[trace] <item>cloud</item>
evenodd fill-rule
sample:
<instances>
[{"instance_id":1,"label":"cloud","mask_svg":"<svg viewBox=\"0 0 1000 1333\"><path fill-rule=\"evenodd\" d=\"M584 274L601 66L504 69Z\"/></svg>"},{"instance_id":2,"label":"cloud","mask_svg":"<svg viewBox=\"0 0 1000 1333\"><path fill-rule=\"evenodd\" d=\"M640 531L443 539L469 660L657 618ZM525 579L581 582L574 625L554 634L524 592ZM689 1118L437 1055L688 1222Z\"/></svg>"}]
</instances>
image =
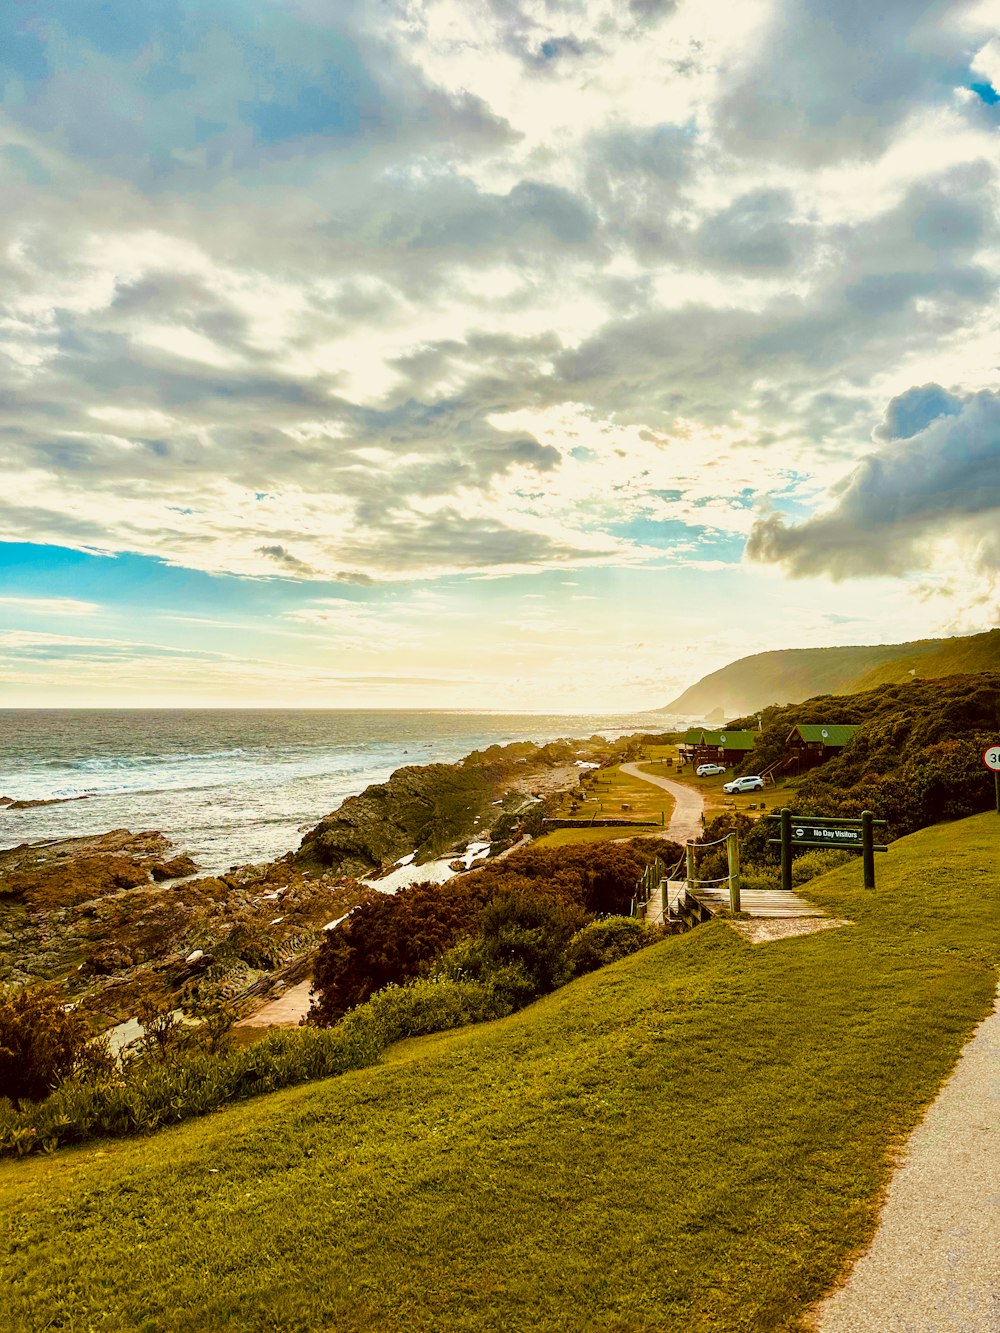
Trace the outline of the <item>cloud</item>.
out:
<instances>
[{"instance_id":1,"label":"cloud","mask_svg":"<svg viewBox=\"0 0 1000 1333\"><path fill-rule=\"evenodd\" d=\"M283 572L301 577L309 577L314 575L315 571L310 565L294 556L283 546L275 544L268 546L257 547L257 553L275 562Z\"/></svg>"},{"instance_id":2,"label":"cloud","mask_svg":"<svg viewBox=\"0 0 1000 1333\"><path fill-rule=\"evenodd\" d=\"M959 411L941 415L904 437L894 437L878 452L867 456L834 490L831 508L792 528L775 512L756 521L747 544L748 559L780 565L796 578L825 573L837 578L899 574L930 566L935 558L931 539L955 535L971 544L984 571L996 565L997 547L992 534L1000 514L1000 393L983 391L962 399ZM910 391L926 406L936 385Z\"/></svg>"},{"instance_id":3,"label":"cloud","mask_svg":"<svg viewBox=\"0 0 1000 1333\"><path fill-rule=\"evenodd\" d=\"M63 616L90 616L101 610L99 604L77 599L63 598L9 596L0 596L0 610L5 607L14 613L21 612L32 614Z\"/></svg>"},{"instance_id":4,"label":"cloud","mask_svg":"<svg viewBox=\"0 0 1000 1333\"><path fill-rule=\"evenodd\" d=\"M942 416L959 415L963 407L962 399L932 383L912 388L892 399L887 406L883 420L875 433L880 439L891 440L908 439L924 430L931 422Z\"/></svg>"},{"instance_id":5,"label":"cloud","mask_svg":"<svg viewBox=\"0 0 1000 1333\"><path fill-rule=\"evenodd\" d=\"M914 439L990 380L1000 246L994 141L953 92L993 68L988 38L961 31L962 5L891 5L864 14L846 0L819 9L800 0L720 8L659 2L393 0L377 10L356 0L234 0L224 14L190 0L98 5L57 0L44 29L4 16L10 61L0 158L1 534L101 551L139 551L178 566L271 579L400 582L425 577L729 558L717 545L747 532L755 496L768 491L801 514L858 459L873 420L893 394L877 439ZM947 391L898 390L934 379L955 386Z\"/></svg>"},{"instance_id":6,"label":"cloud","mask_svg":"<svg viewBox=\"0 0 1000 1333\"><path fill-rule=\"evenodd\" d=\"M885 0L875 8L850 0L828 0L820 7L808 0L779 0L731 74L716 111L718 129L729 149L752 157L815 164L849 156L876 155L885 149L903 121L921 108L945 104L968 68L968 35L959 24L963 3L912 4L910 0Z\"/></svg>"}]
</instances>

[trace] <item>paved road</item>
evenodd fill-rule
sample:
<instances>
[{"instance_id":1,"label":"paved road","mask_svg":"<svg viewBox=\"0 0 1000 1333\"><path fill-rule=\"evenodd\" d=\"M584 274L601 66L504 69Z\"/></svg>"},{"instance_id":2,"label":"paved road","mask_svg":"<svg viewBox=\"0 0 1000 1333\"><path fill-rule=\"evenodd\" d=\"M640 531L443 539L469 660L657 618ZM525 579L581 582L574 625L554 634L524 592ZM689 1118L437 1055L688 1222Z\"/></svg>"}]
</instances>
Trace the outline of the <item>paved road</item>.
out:
<instances>
[{"instance_id":1,"label":"paved road","mask_svg":"<svg viewBox=\"0 0 1000 1333\"><path fill-rule=\"evenodd\" d=\"M822 1333L992 1333L1000 1331L1000 1010L995 1009L968 1043L953 1074L908 1142L904 1162L891 1181L881 1220L870 1250L858 1261L845 1286L818 1309L816 1327Z\"/></svg>"},{"instance_id":2,"label":"paved road","mask_svg":"<svg viewBox=\"0 0 1000 1333\"><path fill-rule=\"evenodd\" d=\"M675 798L675 806L670 822L663 831L661 836L680 843L698 838L703 832L701 819L704 809L704 800L700 793L686 785L642 771L636 763L627 763L620 766L621 771L666 790Z\"/></svg>"}]
</instances>

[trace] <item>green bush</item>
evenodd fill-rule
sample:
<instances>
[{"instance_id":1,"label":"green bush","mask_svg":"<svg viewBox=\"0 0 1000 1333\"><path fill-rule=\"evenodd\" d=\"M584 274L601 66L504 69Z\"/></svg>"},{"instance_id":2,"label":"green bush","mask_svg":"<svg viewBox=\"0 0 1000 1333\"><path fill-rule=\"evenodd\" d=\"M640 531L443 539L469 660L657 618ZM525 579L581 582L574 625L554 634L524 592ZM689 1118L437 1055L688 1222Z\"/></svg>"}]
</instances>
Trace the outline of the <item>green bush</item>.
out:
<instances>
[{"instance_id":1,"label":"green bush","mask_svg":"<svg viewBox=\"0 0 1000 1333\"><path fill-rule=\"evenodd\" d=\"M437 973L433 977L418 979L403 986L389 985L342 1019L336 1030L348 1035L362 1036L376 1044L384 1046L403 1039L439 1032L507 1015L512 1007L487 984Z\"/></svg>"},{"instance_id":2,"label":"green bush","mask_svg":"<svg viewBox=\"0 0 1000 1333\"><path fill-rule=\"evenodd\" d=\"M495 994L505 996L512 1008L517 1008L565 983L573 973L566 951L570 938L588 921L587 913L578 905L565 899L536 896L530 889L504 893L486 906L479 915L475 935L459 943L443 958L440 970L444 976L469 979L491 986Z\"/></svg>"},{"instance_id":3,"label":"green bush","mask_svg":"<svg viewBox=\"0 0 1000 1333\"><path fill-rule=\"evenodd\" d=\"M217 1106L313 1079L331 1076L375 1062L385 1044L376 1032L359 1027L344 1031L306 1027L270 1034L254 1045L215 1055L206 1050L191 1050L181 1059L165 1061L148 1057L133 1058L122 1069L90 1081L76 1076L65 1081L41 1103L18 1110L11 1101L0 1100L0 1156L21 1155L39 1148L48 1149L101 1136L119 1136L150 1132L162 1126L206 1113Z\"/></svg>"},{"instance_id":4,"label":"green bush","mask_svg":"<svg viewBox=\"0 0 1000 1333\"><path fill-rule=\"evenodd\" d=\"M314 970L315 997L309 1020L321 1024L331 1024L391 983L402 985L413 978L428 975L442 955L462 937L476 932L479 915L488 903L511 893L574 904L586 914L626 912L637 881L647 861L680 852L675 846L647 839L642 850L616 843L576 845L552 848L530 846L443 884L418 883L357 907L341 925L325 933Z\"/></svg>"},{"instance_id":5,"label":"green bush","mask_svg":"<svg viewBox=\"0 0 1000 1333\"><path fill-rule=\"evenodd\" d=\"M792 886L799 886L818 876L857 858L857 854L846 850L817 848L801 853L792 859Z\"/></svg>"},{"instance_id":6,"label":"green bush","mask_svg":"<svg viewBox=\"0 0 1000 1333\"><path fill-rule=\"evenodd\" d=\"M57 988L41 987L32 990L0 990L0 1097L7 1097L17 1106L26 1101L39 1101L70 1073L80 1057L90 1036L88 1024L81 1014L66 1009L63 995Z\"/></svg>"},{"instance_id":7,"label":"green bush","mask_svg":"<svg viewBox=\"0 0 1000 1333\"><path fill-rule=\"evenodd\" d=\"M611 916L588 923L571 938L567 947L567 958L576 974L590 972L635 952L662 938L662 931L633 917Z\"/></svg>"}]
</instances>

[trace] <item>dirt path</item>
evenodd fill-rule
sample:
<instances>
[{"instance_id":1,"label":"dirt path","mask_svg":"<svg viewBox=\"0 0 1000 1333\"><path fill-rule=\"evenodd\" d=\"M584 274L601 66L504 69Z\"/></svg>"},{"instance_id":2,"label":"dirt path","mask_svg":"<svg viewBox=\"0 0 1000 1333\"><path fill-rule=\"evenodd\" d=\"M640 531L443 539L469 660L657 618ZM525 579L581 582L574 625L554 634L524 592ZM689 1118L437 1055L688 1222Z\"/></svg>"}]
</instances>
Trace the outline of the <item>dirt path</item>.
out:
<instances>
[{"instance_id":1,"label":"dirt path","mask_svg":"<svg viewBox=\"0 0 1000 1333\"><path fill-rule=\"evenodd\" d=\"M702 816L705 805L703 797L694 789L678 782L656 776L642 771L638 764L627 763L619 766L622 772L663 789L674 797L675 806L669 823L663 831L652 834L681 843L698 838L702 833Z\"/></svg>"},{"instance_id":2,"label":"dirt path","mask_svg":"<svg viewBox=\"0 0 1000 1333\"><path fill-rule=\"evenodd\" d=\"M995 1009L967 1044L955 1070L907 1144L904 1162L892 1179L879 1226L869 1251L859 1260L845 1285L815 1311L818 1333L891 1333L917 1329L945 1333L996 1333L1000 1328L1000 1133L996 1112L1000 1102L1000 1010Z\"/></svg>"}]
</instances>

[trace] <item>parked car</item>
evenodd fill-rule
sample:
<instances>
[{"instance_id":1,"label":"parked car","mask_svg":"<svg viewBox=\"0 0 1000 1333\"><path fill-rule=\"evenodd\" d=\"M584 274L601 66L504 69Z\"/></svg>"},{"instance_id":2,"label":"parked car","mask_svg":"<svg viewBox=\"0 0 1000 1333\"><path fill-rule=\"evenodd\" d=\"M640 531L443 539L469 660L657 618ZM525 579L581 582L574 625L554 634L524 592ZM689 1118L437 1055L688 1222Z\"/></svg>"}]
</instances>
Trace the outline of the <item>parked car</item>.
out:
<instances>
[{"instance_id":1,"label":"parked car","mask_svg":"<svg viewBox=\"0 0 1000 1333\"><path fill-rule=\"evenodd\" d=\"M723 785L723 791L728 794L740 793L754 791L763 790L765 784L763 778L758 775L747 775L735 779Z\"/></svg>"},{"instance_id":2,"label":"parked car","mask_svg":"<svg viewBox=\"0 0 1000 1333\"><path fill-rule=\"evenodd\" d=\"M706 763L698 766L696 770L696 775L700 777L711 776L722 774L726 771L725 766L717 763Z\"/></svg>"}]
</instances>

